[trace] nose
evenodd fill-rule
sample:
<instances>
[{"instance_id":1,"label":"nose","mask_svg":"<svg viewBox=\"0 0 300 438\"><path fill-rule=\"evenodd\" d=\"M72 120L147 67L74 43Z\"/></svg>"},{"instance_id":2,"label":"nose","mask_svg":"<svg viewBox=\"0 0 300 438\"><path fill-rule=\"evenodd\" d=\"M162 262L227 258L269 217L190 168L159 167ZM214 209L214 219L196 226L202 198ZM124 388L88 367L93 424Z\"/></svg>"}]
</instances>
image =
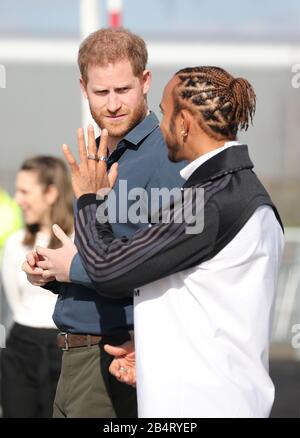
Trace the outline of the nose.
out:
<instances>
[{"instance_id":1,"label":"nose","mask_svg":"<svg viewBox=\"0 0 300 438\"><path fill-rule=\"evenodd\" d=\"M108 97L107 106L107 110L112 113L116 113L120 108L122 104L117 93L111 92L113 93L109 93Z\"/></svg>"}]
</instances>

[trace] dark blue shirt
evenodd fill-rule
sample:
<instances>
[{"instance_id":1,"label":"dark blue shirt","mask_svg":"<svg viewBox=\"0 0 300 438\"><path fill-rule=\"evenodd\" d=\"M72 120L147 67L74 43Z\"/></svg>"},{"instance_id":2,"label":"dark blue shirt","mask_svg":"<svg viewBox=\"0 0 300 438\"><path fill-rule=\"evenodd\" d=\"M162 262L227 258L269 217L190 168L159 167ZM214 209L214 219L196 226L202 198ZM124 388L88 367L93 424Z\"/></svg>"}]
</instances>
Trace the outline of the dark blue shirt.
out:
<instances>
[{"instance_id":1,"label":"dark blue shirt","mask_svg":"<svg viewBox=\"0 0 300 438\"><path fill-rule=\"evenodd\" d=\"M162 137L159 127L159 123L154 113L150 113L147 117L128 133L119 143L116 149L110 156L108 162L108 168L114 162L118 161L118 179L114 188L117 200L121 194L119 206L120 214L122 209L126 210L125 214L137 199L127 199L120 191L119 181L126 182L128 192L137 187L144 188L147 192L149 200L151 188L168 188L181 187L184 182L180 176L179 171L187 163L174 164L169 161L167 155L167 148ZM83 266L79 255L77 253L72 262L70 272L70 279L73 283L63 283L53 282L46 287L59 294L53 317L55 323L60 330L75 333L102 334L109 334L121 330L133 328L133 298L114 299L103 297L94 290L90 280ZM130 236L140 228L149 226L145 223L111 223L115 237Z\"/></svg>"}]
</instances>

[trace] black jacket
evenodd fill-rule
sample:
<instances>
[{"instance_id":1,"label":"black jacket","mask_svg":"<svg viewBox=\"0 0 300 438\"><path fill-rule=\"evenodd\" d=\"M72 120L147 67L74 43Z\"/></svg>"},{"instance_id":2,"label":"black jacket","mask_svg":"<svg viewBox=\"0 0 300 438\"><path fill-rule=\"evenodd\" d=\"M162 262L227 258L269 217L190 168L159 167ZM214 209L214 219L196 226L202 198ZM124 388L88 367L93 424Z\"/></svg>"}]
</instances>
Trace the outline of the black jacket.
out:
<instances>
[{"instance_id":1,"label":"black jacket","mask_svg":"<svg viewBox=\"0 0 300 438\"><path fill-rule=\"evenodd\" d=\"M268 194L252 169L253 165L249 157L247 145L230 147L216 155L197 168L184 185L185 189L191 188L193 193L192 201L194 210L198 201L196 188L204 188L204 225L202 231L195 234L187 232L191 224L186 221L177 224L174 218L178 217L178 210L175 203L169 223L160 223L139 231L130 238L115 239L109 223L101 224L96 221L96 212L99 205L94 194L83 195L78 201L78 213L76 221L76 237L75 242L86 270L99 293L111 297L126 296L132 289L197 265L212 258L228 244L237 234L259 206L268 205L272 207L278 221L283 229L279 215Z\"/></svg>"}]
</instances>

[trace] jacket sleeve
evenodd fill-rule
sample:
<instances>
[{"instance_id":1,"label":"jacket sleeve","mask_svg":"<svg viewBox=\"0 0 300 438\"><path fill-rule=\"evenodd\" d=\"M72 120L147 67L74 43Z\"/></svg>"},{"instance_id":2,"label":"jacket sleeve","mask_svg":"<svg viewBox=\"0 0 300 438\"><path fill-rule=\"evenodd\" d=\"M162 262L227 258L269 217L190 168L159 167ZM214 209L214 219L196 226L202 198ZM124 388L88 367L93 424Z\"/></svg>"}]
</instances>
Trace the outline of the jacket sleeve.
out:
<instances>
[{"instance_id":1,"label":"jacket sleeve","mask_svg":"<svg viewBox=\"0 0 300 438\"><path fill-rule=\"evenodd\" d=\"M125 237L120 239L115 238L109 223L98 223L97 218L97 206L96 195L90 194L81 197L78 201L78 211L75 228L76 232L76 244L84 266L98 293L105 296L118 298L122 296L127 296L130 290L191 267L196 265L210 258L218 232L218 211L213 202L208 202L205 207L202 232L194 233L187 232L188 224L184 221L179 222L173 210L169 223L160 223L139 231L130 238Z\"/></svg>"},{"instance_id":2,"label":"jacket sleeve","mask_svg":"<svg viewBox=\"0 0 300 438\"><path fill-rule=\"evenodd\" d=\"M92 282L85 269L82 262L81 258L77 252L73 258L70 269L70 280L72 283L79 284L92 289L94 288Z\"/></svg>"},{"instance_id":3,"label":"jacket sleeve","mask_svg":"<svg viewBox=\"0 0 300 438\"><path fill-rule=\"evenodd\" d=\"M64 289L64 285L67 283L62 283L55 280L54 281L48 282L43 286L42 287L42 288L50 291L55 294L62 294L62 293Z\"/></svg>"},{"instance_id":4,"label":"jacket sleeve","mask_svg":"<svg viewBox=\"0 0 300 438\"><path fill-rule=\"evenodd\" d=\"M81 259L78 253L72 259L70 270L70 279L71 283L78 284L84 286L93 290L95 290L94 285L91 279L87 273L84 267ZM63 294L65 290L65 285L70 283L63 283L55 280L45 284L45 285L41 287L52 292L55 294Z\"/></svg>"}]
</instances>

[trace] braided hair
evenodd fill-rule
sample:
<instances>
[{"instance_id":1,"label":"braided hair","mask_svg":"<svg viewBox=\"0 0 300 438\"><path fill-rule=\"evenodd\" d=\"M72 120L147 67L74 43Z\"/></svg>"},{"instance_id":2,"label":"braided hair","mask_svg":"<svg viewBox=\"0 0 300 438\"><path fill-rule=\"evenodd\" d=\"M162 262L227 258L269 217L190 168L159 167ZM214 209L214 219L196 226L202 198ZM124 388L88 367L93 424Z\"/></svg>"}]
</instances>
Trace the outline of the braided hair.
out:
<instances>
[{"instance_id":1,"label":"braided hair","mask_svg":"<svg viewBox=\"0 0 300 438\"><path fill-rule=\"evenodd\" d=\"M199 124L206 134L217 140L228 139L232 140L236 138L237 130L247 130L249 125L249 120L252 124L253 117L255 112L256 98L253 88L247 80L243 78L235 78L221 68L212 66L203 66L201 67L185 68L177 72L175 75L179 80L179 84L174 88L173 92L175 107L174 116L183 108L190 110L193 114L197 116Z\"/></svg>"}]
</instances>

